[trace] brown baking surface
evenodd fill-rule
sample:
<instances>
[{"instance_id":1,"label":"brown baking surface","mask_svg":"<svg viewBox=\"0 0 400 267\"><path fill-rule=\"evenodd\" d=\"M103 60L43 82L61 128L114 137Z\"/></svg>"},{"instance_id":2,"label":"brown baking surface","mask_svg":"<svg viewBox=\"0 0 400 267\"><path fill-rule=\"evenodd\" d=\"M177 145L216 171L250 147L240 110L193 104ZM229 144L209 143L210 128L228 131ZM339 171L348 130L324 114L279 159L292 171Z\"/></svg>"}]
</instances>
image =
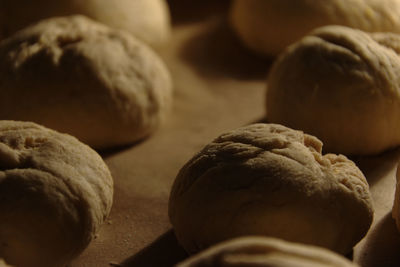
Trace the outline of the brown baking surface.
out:
<instances>
[{"instance_id":1,"label":"brown baking surface","mask_svg":"<svg viewBox=\"0 0 400 267\"><path fill-rule=\"evenodd\" d=\"M186 257L185 252L179 246L174 236L167 216L169 191L177 172L190 157L222 132L255 122L263 121L265 113L264 104L265 85L266 76L271 60L259 58L245 50L236 40L227 23L226 11L230 1L201 1L171 0L170 3L174 24L171 42L166 46L157 50L168 66L173 76L175 87L175 100L174 107L168 121L151 137L133 146L108 152L102 154L113 175L115 183L114 205L110 216L97 237L79 258L72 263L70 267L101 267L114 266L135 267L171 266ZM354 250L354 260L362 266L400 266L400 237L390 216L395 186L395 169L400 156L400 152L396 150L374 157L354 159L369 180L375 204L375 217L373 226L368 235Z\"/></svg>"}]
</instances>

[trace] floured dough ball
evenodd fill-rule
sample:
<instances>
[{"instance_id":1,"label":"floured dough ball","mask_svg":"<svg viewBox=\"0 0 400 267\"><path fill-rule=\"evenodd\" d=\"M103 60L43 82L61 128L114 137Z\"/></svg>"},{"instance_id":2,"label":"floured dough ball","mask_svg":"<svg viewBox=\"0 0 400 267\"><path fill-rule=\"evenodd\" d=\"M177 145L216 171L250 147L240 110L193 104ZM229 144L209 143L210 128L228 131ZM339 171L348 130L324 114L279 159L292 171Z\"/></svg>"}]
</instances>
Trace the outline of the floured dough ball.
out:
<instances>
[{"instance_id":1,"label":"floured dough ball","mask_svg":"<svg viewBox=\"0 0 400 267\"><path fill-rule=\"evenodd\" d=\"M266 100L267 117L270 122L282 124L295 129L299 129L316 136L324 143L324 149L330 152L361 155L370 154L377 154L400 144L400 61L398 44L400 40L400 35L394 34L368 34L364 32L341 26L326 26L316 30L293 45L284 53L276 61L269 74Z\"/></svg>"},{"instance_id":2,"label":"floured dough ball","mask_svg":"<svg viewBox=\"0 0 400 267\"><path fill-rule=\"evenodd\" d=\"M59 133L30 122L0 121L0 257L5 259L7 263L21 267L54 267L63 266L83 251L94 237L100 226L105 220L111 209L113 192L113 182L109 171L102 159L96 152L70 135Z\"/></svg>"},{"instance_id":3,"label":"floured dough ball","mask_svg":"<svg viewBox=\"0 0 400 267\"><path fill-rule=\"evenodd\" d=\"M64 16L81 14L114 28L125 30L135 35L135 36L149 44L156 45L165 43L168 39L170 34L170 17L168 5L165 0L118 0L114 1L102 0L60 0L56 1L50 0L15 0L11 1L7 0L0 0L0 38L11 35L12 33L40 20L56 16Z\"/></svg>"},{"instance_id":4,"label":"floured dough ball","mask_svg":"<svg viewBox=\"0 0 400 267\"><path fill-rule=\"evenodd\" d=\"M361 240L369 229L373 216L371 198L366 180L355 164L344 156L331 154L321 155L321 142L315 137L275 124L253 124L221 135L208 145L190 160L179 172L172 188L169 203L169 216L179 242L190 254L231 238L247 235L262 235L280 238L290 241L322 246L340 253L348 253L357 242Z\"/></svg>"},{"instance_id":5,"label":"floured dough ball","mask_svg":"<svg viewBox=\"0 0 400 267\"><path fill-rule=\"evenodd\" d=\"M334 24L347 26L371 32L375 32L379 31L384 32L400 32L400 0L326 0L322 1L318 0L236 0L232 3L231 12L231 21L234 29L240 38L246 46L255 51L262 54L271 56L276 55L282 51L285 47L299 39L310 31L321 26Z\"/></svg>"},{"instance_id":6,"label":"floured dough ball","mask_svg":"<svg viewBox=\"0 0 400 267\"><path fill-rule=\"evenodd\" d=\"M242 237L223 242L208 249L180 263L175 267L235 267L239 266L244 267L283 267L285 266L296 267L356 267L357 266L344 257L326 249L314 246L288 242L276 238L258 237Z\"/></svg>"},{"instance_id":7,"label":"floured dough ball","mask_svg":"<svg viewBox=\"0 0 400 267\"><path fill-rule=\"evenodd\" d=\"M27 121L33 121L46 126L75 136L82 141L97 149L129 144L150 135L163 120L170 107L172 98L172 87L169 73L161 59L145 45L126 32L114 30L82 16L51 18L27 28L0 42L0 119L7 119Z\"/></svg>"}]
</instances>

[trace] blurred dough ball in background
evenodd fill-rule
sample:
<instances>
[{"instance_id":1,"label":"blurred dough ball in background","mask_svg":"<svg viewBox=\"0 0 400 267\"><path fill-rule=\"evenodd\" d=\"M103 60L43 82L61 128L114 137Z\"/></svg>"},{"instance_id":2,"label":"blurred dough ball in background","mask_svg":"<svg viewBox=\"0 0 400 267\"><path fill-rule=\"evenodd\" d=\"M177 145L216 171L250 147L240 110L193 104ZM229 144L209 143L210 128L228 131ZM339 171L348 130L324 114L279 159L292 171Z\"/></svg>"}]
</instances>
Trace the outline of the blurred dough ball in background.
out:
<instances>
[{"instance_id":1,"label":"blurred dough ball in background","mask_svg":"<svg viewBox=\"0 0 400 267\"><path fill-rule=\"evenodd\" d=\"M368 33L358 30L342 26L326 26L317 29L296 43L290 46L276 61L270 70L267 84L266 103L267 117L269 122L282 124L291 128L301 130L317 137L324 143L324 151L352 155L364 155L377 154L400 145L400 81L399 77L400 69L400 35L392 33Z\"/></svg>"},{"instance_id":2,"label":"blurred dough ball in background","mask_svg":"<svg viewBox=\"0 0 400 267\"><path fill-rule=\"evenodd\" d=\"M263 237L248 236L234 239L220 243L176 265L176 267L252 267L282 267L286 266L295 267L356 267L356 265L344 257L329 250L320 247L307 245L298 243L293 243L278 239L269 237Z\"/></svg>"},{"instance_id":3,"label":"blurred dough ball in background","mask_svg":"<svg viewBox=\"0 0 400 267\"><path fill-rule=\"evenodd\" d=\"M169 72L161 59L146 45L127 32L111 28L80 15L51 18L23 29L12 36L0 42L0 119L7 119L36 122L53 129L73 135L83 142L97 149L101 149L130 144L148 136L163 122L170 108L172 100L172 84Z\"/></svg>"},{"instance_id":4,"label":"blurred dough ball in background","mask_svg":"<svg viewBox=\"0 0 400 267\"><path fill-rule=\"evenodd\" d=\"M0 259L0 267L13 267L13 266L6 264L3 259Z\"/></svg>"},{"instance_id":5,"label":"blurred dough ball in background","mask_svg":"<svg viewBox=\"0 0 400 267\"><path fill-rule=\"evenodd\" d=\"M165 0L65 0L11 0L0 0L0 39L8 36L18 30L42 19L57 16L63 16L79 14L84 15L112 27L125 30L131 33L143 41L151 45L159 45L165 43L168 39L170 35L170 15L168 5Z\"/></svg>"},{"instance_id":6,"label":"blurred dough ball in background","mask_svg":"<svg viewBox=\"0 0 400 267\"><path fill-rule=\"evenodd\" d=\"M373 216L372 201L368 184L363 174L352 161L341 155L321 154L322 143L314 137L277 124L253 124L223 134L205 147L184 165L178 174L171 191L169 203L169 216L178 240L188 253L194 253L224 240L246 235L259 235L280 238L289 241L321 246L343 254L349 253L352 249L366 234L371 224Z\"/></svg>"},{"instance_id":7,"label":"blurred dough ball in background","mask_svg":"<svg viewBox=\"0 0 400 267\"><path fill-rule=\"evenodd\" d=\"M394 0L288 0L234 0L232 4L230 12L231 22L235 31L244 44L255 52L269 56L274 56L281 52L286 47L299 39L313 29L325 25L336 24L348 26L370 32L400 32L400 0Z\"/></svg>"},{"instance_id":8,"label":"blurred dough ball in background","mask_svg":"<svg viewBox=\"0 0 400 267\"><path fill-rule=\"evenodd\" d=\"M62 134L30 122L0 121L0 197L0 258L4 258L7 263L20 267L63 267L85 249L98 231L100 226L105 220L110 212L113 199L113 180L107 166L99 155L93 150L70 135Z\"/></svg>"}]
</instances>

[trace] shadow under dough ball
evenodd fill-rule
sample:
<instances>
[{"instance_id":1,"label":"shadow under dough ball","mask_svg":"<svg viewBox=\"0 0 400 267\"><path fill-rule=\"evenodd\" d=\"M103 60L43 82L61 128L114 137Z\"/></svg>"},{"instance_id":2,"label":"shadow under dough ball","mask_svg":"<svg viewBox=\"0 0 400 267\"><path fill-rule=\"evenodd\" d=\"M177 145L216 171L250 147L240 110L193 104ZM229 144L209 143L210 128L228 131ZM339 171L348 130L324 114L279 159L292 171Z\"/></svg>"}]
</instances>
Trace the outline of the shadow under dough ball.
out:
<instances>
[{"instance_id":1,"label":"shadow under dough ball","mask_svg":"<svg viewBox=\"0 0 400 267\"><path fill-rule=\"evenodd\" d=\"M255 267L282 267L284 266L297 267L353 267L357 266L344 257L329 250L320 247L288 242L279 239L268 237L263 237L247 236L226 241L213 246L206 250L193 256L182 262L176 265L176 267Z\"/></svg>"},{"instance_id":2,"label":"shadow under dough ball","mask_svg":"<svg viewBox=\"0 0 400 267\"><path fill-rule=\"evenodd\" d=\"M377 154L394 147L400 145L400 81L398 77L400 70L400 51L399 47L400 35L388 33L369 34L361 31L341 26L327 26L317 29L291 46L279 57L272 67L268 77L266 100L267 117L270 122L282 124L295 129L301 130L317 137L324 143L324 150L328 152L341 153L347 155L362 155Z\"/></svg>"},{"instance_id":3,"label":"shadow under dough ball","mask_svg":"<svg viewBox=\"0 0 400 267\"><path fill-rule=\"evenodd\" d=\"M95 151L72 136L51 130L30 122L0 121L0 256L9 264L21 267L63 267L83 251L94 237L110 212L113 198L113 180L107 167L102 159Z\"/></svg>"},{"instance_id":4,"label":"shadow under dough ball","mask_svg":"<svg viewBox=\"0 0 400 267\"><path fill-rule=\"evenodd\" d=\"M115 1L101 0L37 0L33 1L29 0L0 0L0 39L4 38L29 25L37 22L40 20L58 16L83 15L114 28L124 30L150 45L161 45L167 42L170 36L171 26L169 9L166 0L119 0Z\"/></svg>"},{"instance_id":5,"label":"shadow under dough ball","mask_svg":"<svg viewBox=\"0 0 400 267\"><path fill-rule=\"evenodd\" d=\"M179 242L189 253L193 253L230 238L247 235L260 235L280 238L290 241L321 246L343 254L348 253L366 234L371 224L373 216L372 202L367 181L355 164L344 156L331 154L321 155L322 143L315 137L275 124L253 124L221 135L203 149L183 166L177 176L172 188L169 203L169 217Z\"/></svg>"},{"instance_id":6,"label":"shadow under dough ball","mask_svg":"<svg viewBox=\"0 0 400 267\"><path fill-rule=\"evenodd\" d=\"M310 31L316 28L327 25L342 25L370 32L400 32L400 1L396 0L326 0L322 1L316 0L234 0L230 11L231 23L238 36L245 45L254 51L264 55L273 56L282 52L287 46L296 41L305 35Z\"/></svg>"},{"instance_id":7,"label":"shadow under dough ball","mask_svg":"<svg viewBox=\"0 0 400 267\"><path fill-rule=\"evenodd\" d=\"M0 42L0 119L6 119L35 122L58 131L71 134L96 149L101 149L130 144L150 135L164 120L172 103L172 84L170 75L164 63L151 49L128 33L113 29L82 16L72 16L47 19L31 26Z\"/></svg>"}]
</instances>

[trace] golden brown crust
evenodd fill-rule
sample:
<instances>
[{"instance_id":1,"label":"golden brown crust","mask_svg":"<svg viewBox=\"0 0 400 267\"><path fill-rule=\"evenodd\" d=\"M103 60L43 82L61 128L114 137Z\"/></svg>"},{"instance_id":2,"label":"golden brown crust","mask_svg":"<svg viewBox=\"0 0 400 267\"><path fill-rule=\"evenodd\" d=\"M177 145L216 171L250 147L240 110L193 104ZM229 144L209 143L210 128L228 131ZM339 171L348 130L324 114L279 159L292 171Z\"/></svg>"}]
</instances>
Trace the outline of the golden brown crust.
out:
<instances>
[{"instance_id":1,"label":"golden brown crust","mask_svg":"<svg viewBox=\"0 0 400 267\"><path fill-rule=\"evenodd\" d=\"M341 253L347 253L366 234L372 221L373 210L368 185L363 175L353 162L341 155L321 155L321 142L316 138L282 126L273 124L254 124L221 135L191 159L180 171L171 190L169 206L169 216L179 241L188 252L192 253L227 239L244 235L260 235L273 236L293 241L323 246Z\"/></svg>"}]
</instances>

